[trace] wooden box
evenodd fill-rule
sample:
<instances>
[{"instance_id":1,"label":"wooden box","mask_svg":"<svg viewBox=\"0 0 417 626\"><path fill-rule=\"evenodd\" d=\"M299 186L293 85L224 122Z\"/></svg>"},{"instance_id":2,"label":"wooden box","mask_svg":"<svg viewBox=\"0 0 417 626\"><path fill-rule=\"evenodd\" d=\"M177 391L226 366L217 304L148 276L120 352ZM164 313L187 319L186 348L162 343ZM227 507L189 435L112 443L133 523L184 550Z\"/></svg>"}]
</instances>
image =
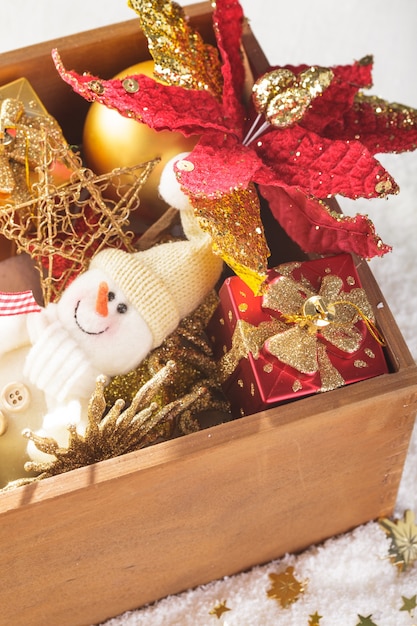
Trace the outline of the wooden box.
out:
<instances>
[{"instance_id":1,"label":"wooden box","mask_svg":"<svg viewBox=\"0 0 417 626\"><path fill-rule=\"evenodd\" d=\"M89 625L191 587L265 563L288 552L295 552L366 522L392 513L416 412L417 398L417 368L366 262L358 262L359 274L377 313L377 322L388 343L387 354L392 373L230 422L130 454L0 494L0 548L2 571L0 591L1 625ZM88 104L59 79L49 54L57 46L68 68L87 69L106 78L148 56L146 40L140 33L137 19L0 55L0 85L23 76L28 78L51 114L58 119L69 142L78 143ZM186 7L191 20L207 41L211 39L211 11L209 2ZM248 58L256 71L264 69L267 60L247 27L244 40ZM292 260L293 249L288 245L287 260Z\"/></svg>"}]
</instances>

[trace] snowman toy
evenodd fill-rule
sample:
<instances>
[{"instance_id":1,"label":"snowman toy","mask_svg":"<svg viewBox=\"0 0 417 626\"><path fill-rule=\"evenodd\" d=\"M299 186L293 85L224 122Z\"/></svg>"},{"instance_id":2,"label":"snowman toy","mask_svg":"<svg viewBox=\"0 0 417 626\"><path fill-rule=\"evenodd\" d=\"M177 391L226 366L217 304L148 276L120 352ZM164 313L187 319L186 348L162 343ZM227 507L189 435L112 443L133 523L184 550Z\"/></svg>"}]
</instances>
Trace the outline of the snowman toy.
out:
<instances>
[{"instance_id":1,"label":"snowman toy","mask_svg":"<svg viewBox=\"0 0 417 626\"><path fill-rule=\"evenodd\" d=\"M35 311L0 317L0 489L9 482L25 476L24 463L28 458L40 462L54 458L40 451L21 434L27 427L41 436L52 437L62 446L67 446L69 437L68 424L75 425L80 435L85 431L88 402L94 390L97 377L103 375L108 379L136 368L151 351L156 348L175 330L182 318L192 313L214 287L220 276L223 264L219 256L213 253L210 237L199 228L189 201L177 182L173 167L175 162L186 157L185 153L174 158L165 167L161 177L159 191L166 202L180 211L182 226L187 239L157 245L148 250L132 253L110 248L103 249L93 257L87 270L75 278L57 301Z\"/></svg>"}]
</instances>

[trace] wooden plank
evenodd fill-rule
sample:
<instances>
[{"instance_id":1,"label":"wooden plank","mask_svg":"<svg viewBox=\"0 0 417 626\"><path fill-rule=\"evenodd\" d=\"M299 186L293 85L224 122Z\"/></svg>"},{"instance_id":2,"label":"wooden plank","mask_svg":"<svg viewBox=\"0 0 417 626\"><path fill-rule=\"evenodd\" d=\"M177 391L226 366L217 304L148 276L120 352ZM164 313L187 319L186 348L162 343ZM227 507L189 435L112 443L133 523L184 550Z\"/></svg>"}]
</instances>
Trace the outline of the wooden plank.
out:
<instances>
[{"instance_id":1,"label":"wooden plank","mask_svg":"<svg viewBox=\"0 0 417 626\"><path fill-rule=\"evenodd\" d=\"M52 479L4 495L0 500L3 511L0 527L0 544L2 548L3 584L0 593L4 623L13 623L13 613L18 605L22 623L37 625L48 623L69 624L93 623L156 599L275 558L287 551L293 552L380 515L389 515L394 503L413 420L417 393L399 388L394 376L386 375L370 405L368 386L375 387L376 379L353 385L354 403L346 401L345 389L334 391L325 411L319 411L322 397L316 397L215 428ZM24 541L11 542L9 537L24 537Z\"/></svg>"}]
</instances>

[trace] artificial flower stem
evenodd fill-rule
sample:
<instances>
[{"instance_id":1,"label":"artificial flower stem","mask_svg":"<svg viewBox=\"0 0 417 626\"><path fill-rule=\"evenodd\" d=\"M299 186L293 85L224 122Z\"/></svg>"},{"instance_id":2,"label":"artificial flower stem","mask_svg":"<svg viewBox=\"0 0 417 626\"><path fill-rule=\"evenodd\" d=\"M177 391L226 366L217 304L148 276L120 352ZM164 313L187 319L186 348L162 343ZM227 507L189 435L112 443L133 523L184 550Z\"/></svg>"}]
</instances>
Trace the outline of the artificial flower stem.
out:
<instances>
[{"instance_id":1,"label":"artificial flower stem","mask_svg":"<svg viewBox=\"0 0 417 626\"><path fill-rule=\"evenodd\" d=\"M260 120L263 114L258 114L256 118L252 124L242 143L245 146L249 145L249 143L258 137L269 126L269 122L265 122L256 130Z\"/></svg>"},{"instance_id":2,"label":"artificial flower stem","mask_svg":"<svg viewBox=\"0 0 417 626\"><path fill-rule=\"evenodd\" d=\"M247 141L243 143L243 145L247 145L252 142L256 139L261 135L262 135L265 130L270 126L270 122L265 121L260 127Z\"/></svg>"}]
</instances>

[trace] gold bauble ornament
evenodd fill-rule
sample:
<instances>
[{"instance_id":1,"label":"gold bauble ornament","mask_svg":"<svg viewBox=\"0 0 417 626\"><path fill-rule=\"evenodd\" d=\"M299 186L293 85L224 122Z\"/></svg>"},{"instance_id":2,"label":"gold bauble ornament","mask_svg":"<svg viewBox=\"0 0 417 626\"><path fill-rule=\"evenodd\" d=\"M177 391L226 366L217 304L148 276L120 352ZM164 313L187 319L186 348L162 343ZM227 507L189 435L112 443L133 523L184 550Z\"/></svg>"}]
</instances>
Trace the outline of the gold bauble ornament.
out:
<instances>
[{"instance_id":1,"label":"gold bauble ornament","mask_svg":"<svg viewBox=\"0 0 417 626\"><path fill-rule=\"evenodd\" d=\"M191 151L196 143L196 138L185 138L181 133L168 131L156 131L141 123L123 116L116 111L96 102L89 107L83 130L83 151L86 165L98 175L103 174L117 167L128 167L160 157L161 161L154 169L141 191L141 197L140 217L146 223L153 222L166 210L167 206L158 193L158 186L161 173L166 163L178 153ZM113 78L122 78L129 75L142 74L153 77L154 60L148 60L131 66L118 74Z\"/></svg>"}]
</instances>

